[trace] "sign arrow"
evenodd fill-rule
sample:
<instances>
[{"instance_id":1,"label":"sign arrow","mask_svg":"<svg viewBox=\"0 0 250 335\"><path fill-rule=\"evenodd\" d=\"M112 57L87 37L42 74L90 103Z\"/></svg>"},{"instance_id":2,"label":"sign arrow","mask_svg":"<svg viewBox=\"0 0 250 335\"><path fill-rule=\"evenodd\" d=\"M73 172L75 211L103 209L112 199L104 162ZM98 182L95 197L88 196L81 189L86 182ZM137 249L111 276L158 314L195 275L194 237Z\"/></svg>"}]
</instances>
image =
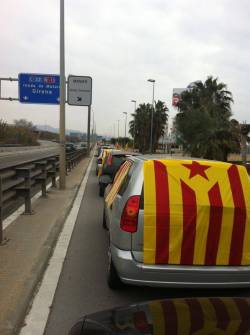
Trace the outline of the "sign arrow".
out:
<instances>
[{"instance_id":1,"label":"sign arrow","mask_svg":"<svg viewBox=\"0 0 250 335\"><path fill-rule=\"evenodd\" d=\"M77 97L77 102L83 101L82 100L82 98L81 97Z\"/></svg>"},{"instance_id":2,"label":"sign arrow","mask_svg":"<svg viewBox=\"0 0 250 335\"><path fill-rule=\"evenodd\" d=\"M29 98L27 96L24 96L23 98L26 102Z\"/></svg>"}]
</instances>

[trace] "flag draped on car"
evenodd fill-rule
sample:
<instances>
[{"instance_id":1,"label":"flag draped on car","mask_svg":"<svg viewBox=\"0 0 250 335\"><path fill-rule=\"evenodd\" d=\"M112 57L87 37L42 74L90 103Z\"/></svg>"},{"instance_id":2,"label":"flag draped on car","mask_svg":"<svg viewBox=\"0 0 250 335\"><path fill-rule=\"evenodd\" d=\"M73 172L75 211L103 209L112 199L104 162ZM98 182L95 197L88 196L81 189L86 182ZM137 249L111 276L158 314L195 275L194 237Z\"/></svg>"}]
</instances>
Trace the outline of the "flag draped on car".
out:
<instances>
[{"instance_id":1,"label":"flag draped on car","mask_svg":"<svg viewBox=\"0 0 250 335\"><path fill-rule=\"evenodd\" d=\"M151 326L152 330L152 334L162 335L167 334L202 334L206 335L215 334L223 334L232 335L249 334L250 328L250 323L249 319L250 315L250 299L234 298L188 298L186 299L177 299L160 301L156 301L149 304L150 318L148 318L153 324L149 323L148 327Z\"/></svg>"},{"instance_id":2,"label":"flag draped on car","mask_svg":"<svg viewBox=\"0 0 250 335\"><path fill-rule=\"evenodd\" d=\"M99 178L102 174L103 168L105 161L106 157L109 155L110 151L109 149L104 149L104 151L103 151L101 159L102 159L102 163L101 166L98 171L98 176Z\"/></svg>"},{"instance_id":3,"label":"flag draped on car","mask_svg":"<svg viewBox=\"0 0 250 335\"><path fill-rule=\"evenodd\" d=\"M110 190L106 198L105 197L105 202L106 202L108 207L110 207L112 204L116 196L119 191L122 184L132 164L132 162L130 161L125 161L120 168L116 174L114 181Z\"/></svg>"},{"instance_id":4,"label":"flag draped on car","mask_svg":"<svg viewBox=\"0 0 250 335\"><path fill-rule=\"evenodd\" d=\"M144 162L144 263L148 264L217 265L250 265L250 181L245 167L221 162L190 160L150 160Z\"/></svg>"},{"instance_id":5,"label":"flag draped on car","mask_svg":"<svg viewBox=\"0 0 250 335\"><path fill-rule=\"evenodd\" d=\"M194 335L209 335L213 334L240 335L247 335L250 331L250 298L230 298L212 297L210 298L182 298L159 300L152 301L147 304L135 305L126 309L127 307L112 311L112 328L119 333L134 334L146 334L163 335L167 334Z\"/></svg>"}]
</instances>

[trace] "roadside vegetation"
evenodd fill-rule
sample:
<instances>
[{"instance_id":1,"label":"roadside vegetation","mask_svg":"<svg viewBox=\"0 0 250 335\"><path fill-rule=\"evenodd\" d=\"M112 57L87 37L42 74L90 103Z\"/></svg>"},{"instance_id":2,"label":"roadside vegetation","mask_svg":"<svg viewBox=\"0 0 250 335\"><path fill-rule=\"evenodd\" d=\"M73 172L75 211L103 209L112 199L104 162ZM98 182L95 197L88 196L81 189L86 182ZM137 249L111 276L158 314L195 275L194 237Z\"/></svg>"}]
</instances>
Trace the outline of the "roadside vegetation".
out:
<instances>
[{"instance_id":1,"label":"roadside vegetation","mask_svg":"<svg viewBox=\"0 0 250 335\"><path fill-rule=\"evenodd\" d=\"M132 120L129 124L129 132L133 138L135 135L135 147L142 153L149 151L150 143L151 125L151 121L152 105L143 103L139 105L134 114L132 114ZM159 100L155 104L154 108L153 121L153 151L155 152L158 146L158 142L161 136L163 136L165 128L168 118L168 109L165 103Z\"/></svg>"},{"instance_id":2,"label":"roadside vegetation","mask_svg":"<svg viewBox=\"0 0 250 335\"><path fill-rule=\"evenodd\" d=\"M32 123L33 122L29 122L25 119L15 120L13 125L11 125L7 124L4 120L0 119L0 145L4 145L8 144L11 145L15 145L30 146L39 145L38 140L37 142L38 134L36 130L36 129Z\"/></svg>"},{"instance_id":3,"label":"roadside vegetation","mask_svg":"<svg viewBox=\"0 0 250 335\"><path fill-rule=\"evenodd\" d=\"M226 84L219 82L217 78L209 77L204 83L198 81L193 84L192 88L182 93L181 100L178 105L178 112L176 116L175 123L178 140L182 144L184 151L194 157L200 157L219 160L226 161L229 153L236 153L240 151L241 135L241 128L239 123L236 119L231 119L232 115L231 106L233 102L232 93L227 90Z\"/></svg>"},{"instance_id":4,"label":"roadside vegetation","mask_svg":"<svg viewBox=\"0 0 250 335\"><path fill-rule=\"evenodd\" d=\"M110 143L114 145L118 144L123 148L125 148L127 146L130 148L134 147L133 146L133 140L130 139L132 138L125 137L121 137L117 138L113 137L110 139Z\"/></svg>"}]
</instances>

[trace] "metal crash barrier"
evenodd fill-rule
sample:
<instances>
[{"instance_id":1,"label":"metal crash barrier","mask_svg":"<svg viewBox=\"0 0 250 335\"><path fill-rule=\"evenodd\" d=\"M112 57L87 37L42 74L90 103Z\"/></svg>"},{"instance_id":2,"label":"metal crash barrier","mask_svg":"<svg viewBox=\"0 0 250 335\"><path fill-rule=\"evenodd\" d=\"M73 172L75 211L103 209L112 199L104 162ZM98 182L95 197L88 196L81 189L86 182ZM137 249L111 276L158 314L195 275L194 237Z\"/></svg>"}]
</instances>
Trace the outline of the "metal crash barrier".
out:
<instances>
[{"instance_id":1,"label":"metal crash barrier","mask_svg":"<svg viewBox=\"0 0 250 335\"><path fill-rule=\"evenodd\" d=\"M51 182L52 187L57 187L56 180L59 170L59 155L49 155L48 157L40 159L32 160L28 162L10 166L7 168L0 169L0 244L4 241L3 232L3 220L6 218L18 208L22 205L24 205L24 214L32 214L31 198L41 190L42 197L47 197L47 188L50 182ZM87 157L87 149L82 149L66 153L66 173L70 172L84 157Z\"/></svg>"}]
</instances>

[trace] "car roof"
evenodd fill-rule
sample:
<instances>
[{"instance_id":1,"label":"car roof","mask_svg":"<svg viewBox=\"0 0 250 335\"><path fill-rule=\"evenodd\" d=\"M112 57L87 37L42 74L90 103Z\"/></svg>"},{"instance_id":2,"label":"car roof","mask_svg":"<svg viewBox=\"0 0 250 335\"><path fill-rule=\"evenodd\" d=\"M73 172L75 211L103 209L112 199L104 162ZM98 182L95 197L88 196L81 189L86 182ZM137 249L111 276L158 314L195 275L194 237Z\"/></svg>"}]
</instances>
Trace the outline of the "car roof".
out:
<instances>
[{"instance_id":1,"label":"car roof","mask_svg":"<svg viewBox=\"0 0 250 335\"><path fill-rule=\"evenodd\" d=\"M144 155L140 155L132 158L139 161L156 160L164 159L169 160L197 160L202 161L202 160L206 161L210 161L212 160L202 158L198 158L189 156L176 155L164 154L148 154Z\"/></svg>"},{"instance_id":2,"label":"car roof","mask_svg":"<svg viewBox=\"0 0 250 335\"><path fill-rule=\"evenodd\" d=\"M138 156L138 153L128 152L129 151L115 150L111 150L110 153L111 155L116 156Z\"/></svg>"}]
</instances>

